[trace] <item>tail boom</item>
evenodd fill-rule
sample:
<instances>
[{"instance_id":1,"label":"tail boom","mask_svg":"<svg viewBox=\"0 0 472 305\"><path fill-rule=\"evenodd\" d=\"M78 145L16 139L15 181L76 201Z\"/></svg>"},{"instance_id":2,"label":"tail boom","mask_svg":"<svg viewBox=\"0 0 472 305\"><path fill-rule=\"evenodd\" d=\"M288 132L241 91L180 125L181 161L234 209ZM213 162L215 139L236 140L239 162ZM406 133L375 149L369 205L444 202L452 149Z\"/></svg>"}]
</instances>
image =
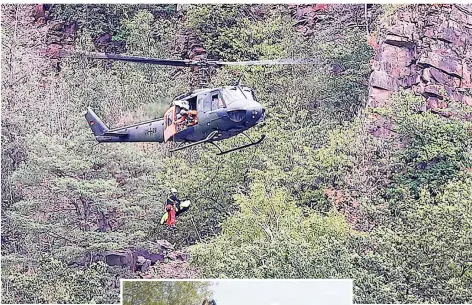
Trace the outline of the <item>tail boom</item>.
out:
<instances>
[{"instance_id":1,"label":"tail boom","mask_svg":"<svg viewBox=\"0 0 472 305\"><path fill-rule=\"evenodd\" d=\"M158 119L144 122L128 126L121 127L113 129L109 129L91 109L88 107L85 116L90 127L96 139L99 143L120 142L163 142L164 140L163 136L164 124L164 119Z\"/></svg>"}]
</instances>

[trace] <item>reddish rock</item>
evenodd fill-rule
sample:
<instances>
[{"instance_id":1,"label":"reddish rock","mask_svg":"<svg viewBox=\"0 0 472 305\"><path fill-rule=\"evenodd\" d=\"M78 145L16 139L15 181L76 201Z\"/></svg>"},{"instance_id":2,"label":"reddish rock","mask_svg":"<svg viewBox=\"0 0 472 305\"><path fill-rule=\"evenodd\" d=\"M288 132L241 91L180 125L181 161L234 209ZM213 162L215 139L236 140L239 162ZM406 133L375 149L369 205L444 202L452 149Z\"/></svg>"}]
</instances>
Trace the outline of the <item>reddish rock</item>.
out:
<instances>
[{"instance_id":1,"label":"reddish rock","mask_svg":"<svg viewBox=\"0 0 472 305\"><path fill-rule=\"evenodd\" d=\"M438 38L447 42L457 44L460 42L459 37L459 36L453 29L446 27L444 28L442 28L437 37Z\"/></svg>"},{"instance_id":2,"label":"reddish rock","mask_svg":"<svg viewBox=\"0 0 472 305\"><path fill-rule=\"evenodd\" d=\"M376 40L376 37L374 35L370 35L368 38L368 44L374 49L378 49L379 46Z\"/></svg>"},{"instance_id":3,"label":"reddish rock","mask_svg":"<svg viewBox=\"0 0 472 305\"><path fill-rule=\"evenodd\" d=\"M470 96L463 96L462 102L466 104L467 105L472 107L472 97Z\"/></svg>"},{"instance_id":4,"label":"reddish rock","mask_svg":"<svg viewBox=\"0 0 472 305\"><path fill-rule=\"evenodd\" d=\"M438 109L438 99L435 97L428 97L427 102L427 108L430 109L434 110Z\"/></svg>"},{"instance_id":5,"label":"reddish rock","mask_svg":"<svg viewBox=\"0 0 472 305\"><path fill-rule=\"evenodd\" d=\"M424 86L423 93L428 96L432 95L435 96L442 96L442 92L443 87L439 85L426 85L428 86Z\"/></svg>"},{"instance_id":6,"label":"reddish rock","mask_svg":"<svg viewBox=\"0 0 472 305\"><path fill-rule=\"evenodd\" d=\"M404 37L393 35L387 35L387 37L384 42L391 45L399 47L403 47L411 49L412 48L415 46L415 43L410 40L412 39Z\"/></svg>"},{"instance_id":7,"label":"reddish rock","mask_svg":"<svg viewBox=\"0 0 472 305\"><path fill-rule=\"evenodd\" d=\"M200 55L206 52L204 48L202 47L196 47L192 50L196 55Z\"/></svg>"},{"instance_id":8,"label":"reddish rock","mask_svg":"<svg viewBox=\"0 0 472 305\"><path fill-rule=\"evenodd\" d=\"M414 21L412 17L414 15L411 12L407 11L400 11L398 14L398 19L405 22L409 22Z\"/></svg>"},{"instance_id":9,"label":"reddish rock","mask_svg":"<svg viewBox=\"0 0 472 305\"><path fill-rule=\"evenodd\" d=\"M397 85L394 78L393 78L383 71L373 71L371 75L370 84L374 87L386 90L395 90L397 89Z\"/></svg>"},{"instance_id":10,"label":"reddish rock","mask_svg":"<svg viewBox=\"0 0 472 305\"><path fill-rule=\"evenodd\" d=\"M414 85L419 84L420 80L420 78L418 74L413 74L406 77L399 79L398 83L401 87L405 88L409 88L413 86Z\"/></svg>"},{"instance_id":11,"label":"reddish rock","mask_svg":"<svg viewBox=\"0 0 472 305\"><path fill-rule=\"evenodd\" d=\"M461 81L461 87L464 88L472 88L472 63L470 64L465 64L464 63L462 73L463 71L463 77Z\"/></svg>"},{"instance_id":12,"label":"reddish rock","mask_svg":"<svg viewBox=\"0 0 472 305\"><path fill-rule=\"evenodd\" d=\"M449 107L447 102L452 100L472 106L472 98L459 88L472 88L472 5L450 4L436 6L428 5L408 5L397 10L389 20L389 24L380 28L376 35L376 39L369 39L369 44L375 46L376 56L372 63L373 72L370 79L369 104L376 107L386 104L391 94L400 88L404 88L417 95L422 95L425 99L424 108L428 108L443 116L453 116L457 115L456 109L441 110ZM384 127L376 123L372 132L376 135L382 135Z\"/></svg>"},{"instance_id":13,"label":"reddish rock","mask_svg":"<svg viewBox=\"0 0 472 305\"><path fill-rule=\"evenodd\" d=\"M435 34L433 28L428 28L424 33L425 37L431 38L434 37Z\"/></svg>"},{"instance_id":14,"label":"reddish rock","mask_svg":"<svg viewBox=\"0 0 472 305\"><path fill-rule=\"evenodd\" d=\"M410 74L410 69L402 69L410 65L414 57L412 52L408 49L404 48L400 48L395 46L383 43L380 49L378 55L375 60L378 62L376 70L380 70L385 72L391 77L397 78L407 76Z\"/></svg>"},{"instance_id":15,"label":"reddish rock","mask_svg":"<svg viewBox=\"0 0 472 305\"><path fill-rule=\"evenodd\" d=\"M438 101L437 105L439 109L444 109L448 107L448 103L444 101Z\"/></svg>"},{"instance_id":16,"label":"reddish rock","mask_svg":"<svg viewBox=\"0 0 472 305\"><path fill-rule=\"evenodd\" d=\"M418 63L427 66L431 66L443 71L451 75L462 77L462 66L458 58L453 56L454 55L446 54L449 52L446 50L439 50L436 52L430 52L427 54L423 54L423 56L419 59Z\"/></svg>"},{"instance_id":17,"label":"reddish rock","mask_svg":"<svg viewBox=\"0 0 472 305\"><path fill-rule=\"evenodd\" d=\"M396 36L404 37L409 39L413 39L413 34L416 30L416 24L414 23L409 23L400 21L396 24L393 25L387 29L386 28L386 33L388 34L392 34Z\"/></svg>"},{"instance_id":18,"label":"reddish rock","mask_svg":"<svg viewBox=\"0 0 472 305\"><path fill-rule=\"evenodd\" d=\"M451 76L437 69L433 68L432 68L428 71L430 71L430 74L436 83L443 84L445 84L449 86L453 86L454 84L454 78Z\"/></svg>"},{"instance_id":19,"label":"reddish rock","mask_svg":"<svg viewBox=\"0 0 472 305\"><path fill-rule=\"evenodd\" d=\"M385 105L388 101L392 94L392 91L385 90L373 87L370 90L369 95L370 105L373 107L381 107Z\"/></svg>"},{"instance_id":20,"label":"reddish rock","mask_svg":"<svg viewBox=\"0 0 472 305\"><path fill-rule=\"evenodd\" d=\"M422 72L422 77L423 81L427 82L428 84L431 80L431 71L430 73L431 68L425 68Z\"/></svg>"},{"instance_id":21,"label":"reddish rock","mask_svg":"<svg viewBox=\"0 0 472 305\"><path fill-rule=\"evenodd\" d=\"M43 4L38 4L34 6L33 11L33 16L35 20L36 21L41 18L46 18L46 16L45 9Z\"/></svg>"},{"instance_id":22,"label":"reddish rock","mask_svg":"<svg viewBox=\"0 0 472 305\"><path fill-rule=\"evenodd\" d=\"M453 5L450 16L451 19L460 23L465 24L472 25L472 12L468 11L466 8L461 5Z\"/></svg>"}]
</instances>

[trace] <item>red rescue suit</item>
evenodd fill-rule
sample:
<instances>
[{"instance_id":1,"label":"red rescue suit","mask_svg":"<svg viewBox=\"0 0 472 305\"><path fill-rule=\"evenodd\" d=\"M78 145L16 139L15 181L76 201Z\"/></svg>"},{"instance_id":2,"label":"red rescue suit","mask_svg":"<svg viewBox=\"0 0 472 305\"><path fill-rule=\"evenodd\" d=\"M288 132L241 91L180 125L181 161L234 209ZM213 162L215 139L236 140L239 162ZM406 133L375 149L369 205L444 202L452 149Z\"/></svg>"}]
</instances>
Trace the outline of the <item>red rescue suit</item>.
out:
<instances>
[{"instance_id":1,"label":"red rescue suit","mask_svg":"<svg viewBox=\"0 0 472 305\"><path fill-rule=\"evenodd\" d=\"M169 227L171 227L175 226L176 220L176 213L175 208L173 205L169 204L166 205L166 210L168 214L168 217L166 223Z\"/></svg>"}]
</instances>

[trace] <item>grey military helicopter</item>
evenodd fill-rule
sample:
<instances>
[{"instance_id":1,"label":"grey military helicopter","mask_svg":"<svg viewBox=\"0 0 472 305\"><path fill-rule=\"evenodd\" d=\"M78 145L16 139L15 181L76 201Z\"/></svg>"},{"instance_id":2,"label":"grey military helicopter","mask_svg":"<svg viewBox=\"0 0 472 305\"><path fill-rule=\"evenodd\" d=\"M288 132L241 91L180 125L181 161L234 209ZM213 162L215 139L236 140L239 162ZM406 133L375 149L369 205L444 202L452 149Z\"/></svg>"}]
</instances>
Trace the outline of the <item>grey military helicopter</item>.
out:
<instances>
[{"instance_id":1,"label":"grey military helicopter","mask_svg":"<svg viewBox=\"0 0 472 305\"><path fill-rule=\"evenodd\" d=\"M109 129L89 107L85 116L96 139L99 143L130 142L156 142L161 143L174 142L179 144L169 152L186 149L193 146L209 143L217 147L220 155L260 144L266 136L262 135L260 139L254 141L244 132L264 120L267 111L256 99L253 88L240 86L240 76L235 84L217 88L200 88L176 97L165 113L163 118L155 119L126 126ZM85 52L79 53L89 58L133 62L157 65L183 67L193 67L198 69L201 77L210 68L217 68L225 66L276 65L307 64L312 63L312 59L289 59L248 61L232 62L202 59L198 60L184 60L162 59L114 54L104 53ZM215 142L230 138L243 133L250 143L223 151Z\"/></svg>"}]
</instances>

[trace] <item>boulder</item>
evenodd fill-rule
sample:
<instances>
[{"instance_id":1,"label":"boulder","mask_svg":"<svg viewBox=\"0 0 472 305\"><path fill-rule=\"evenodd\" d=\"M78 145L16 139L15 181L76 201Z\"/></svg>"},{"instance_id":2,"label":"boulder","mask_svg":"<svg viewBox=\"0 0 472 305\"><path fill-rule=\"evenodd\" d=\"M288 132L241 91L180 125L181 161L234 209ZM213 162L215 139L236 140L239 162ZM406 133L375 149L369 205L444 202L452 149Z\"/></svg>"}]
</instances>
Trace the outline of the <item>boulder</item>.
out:
<instances>
[{"instance_id":1,"label":"boulder","mask_svg":"<svg viewBox=\"0 0 472 305\"><path fill-rule=\"evenodd\" d=\"M136 265L136 271L145 272L147 272L149 268L151 265L151 260L147 259L146 259L142 256L137 256Z\"/></svg>"},{"instance_id":2,"label":"boulder","mask_svg":"<svg viewBox=\"0 0 472 305\"><path fill-rule=\"evenodd\" d=\"M164 240L159 240L157 243L151 243L150 249L143 248L108 251L104 251L97 253L90 253L78 258L68 263L71 266L87 266L87 264L101 261L110 266L119 266L129 268L133 271L142 271L146 270L157 262L164 262L166 255L166 249L173 249L172 245L168 242ZM178 260L186 260L187 258L185 252L176 251L171 255L171 259Z\"/></svg>"},{"instance_id":3,"label":"boulder","mask_svg":"<svg viewBox=\"0 0 472 305\"><path fill-rule=\"evenodd\" d=\"M65 21L55 21L49 24L48 32L49 31L62 31L65 25Z\"/></svg>"},{"instance_id":4,"label":"boulder","mask_svg":"<svg viewBox=\"0 0 472 305\"><path fill-rule=\"evenodd\" d=\"M375 107L380 107L385 105L391 96L392 95L392 91L381 89L372 86L369 92L369 96L370 106Z\"/></svg>"},{"instance_id":5,"label":"boulder","mask_svg":"<svg viewBox=\"0 0 472 305\"><path fill-rule=\"evenodd\" d=\"M437 96L442 96L442 91L441 93L442 86L438 85L428 85L423 87L423 94L426 96L434 96L439 97Z\"/></svg>"},{"instance_id":6,"label":"boulder","mask_svg":"<svg viewBox=\"0 0 472 305\"><path fill-rule=\"evenodd\" d=\"M104 260L105 263L110 266L114 266L129 267L134 272L135 268L136 257L132 251L130 250L123 250L121 251L107 251L100 254L99 255L103 256Z\"/></svg>"},{"instance_id":7,"label":"boulder","mask_svg":"<svg viewBox=\"0 0 472 305\"><path fill-rule=\"evenodd\" d=\"M467 105L471 107L472 107L472 97L470 96L464 96L462 102Z\"/></svg>"},{"instance_id":8,"label":"boulder","mask_svg":"<svg viewBox=\"0 0 472 305\"><path fill-rule=\"evenodd\" d=\"M451 19L459 23L472 26L472 12L467 8L463 5L454 5L452 8L450 16Z\"/></svg>"},{"instance_id":9,"label":"boulder","mask_svg":"<svg viewBox=\"0 0 472 305\"><path fill-rule=\"evenodd\" d=\"M385 72L392 77L401 77L409 75L411 70L409 68L414 60L414 50L406 48L401 48L391 45L383 43L377 56L375 62L378 62L373 65L373 70L381 70Z\"/></svg>"},{"instance_id":10,"label":"boulder","mask_svg":"<svg viewBox=\"0 0 472 305\"><path fill-rule=\"evenodd\" d=\"M181 251L175 251L170 253L166 256L171 260L186 261L190 260L189 259L189 254L186 253Z\"/></svg>"},{"instance_id":11,"label":"boulder","mask_svg":"<svg viewBox=\"0 0 472 305\"><path fill-rule=\"evenodd\" d=\"M156 252L151 252L146 249L139 249L134 251L136 255L150 260L152 264L153 264L159 261L160 262L164 261L165 257L162 249Z\"/></svg>"},{"instance_id":12,"label":"boulder","mask_svg":"<svg viewBox=\"0 0 472 305\"><path fill-rule=\"evenodd\" d=\"M386 29L385 31L387 35L391 35L399 37L403 37L408 39L412 39L414 34L416 30L416 24L414 23L404 22L400 21Z\"/></svg>"},{"instance_id":13,"label":"boulder","mask_svg":"<svg viewBox=\"0 0 472 305\"><path fill-rule=\"evenodd\" d=\"M161 247L166 250L173 250L174 248L174 247L171 243L166 240L156 240L155 243L159 245Z\"/></svg>"},{"instance_id":14,"label":"boulder","mask_svg":"<svg viewBox=\"0 0 472 305\"><path fill-rule=\"evenodd\" d=\"M408 75L407 77L400 78L398 81L398 85L404 88L409 88L420 83L420 78L418 74L414 73L412 75Z\"/></svg>"},{"instance_id":15,"label":"boulder","mask_svg":"<svg viewBox=\"0 0 472 305\"><path fill-rule=\"evenodd\" d=\"M463 71L463 77L460 83L460 87L468 89L471 89L472 87L472 60L471 63L467 63L463 64L463 68L462 73ZM471 55L472 57L472 53L471 51Z\"/></svg>"}]
</instances>

